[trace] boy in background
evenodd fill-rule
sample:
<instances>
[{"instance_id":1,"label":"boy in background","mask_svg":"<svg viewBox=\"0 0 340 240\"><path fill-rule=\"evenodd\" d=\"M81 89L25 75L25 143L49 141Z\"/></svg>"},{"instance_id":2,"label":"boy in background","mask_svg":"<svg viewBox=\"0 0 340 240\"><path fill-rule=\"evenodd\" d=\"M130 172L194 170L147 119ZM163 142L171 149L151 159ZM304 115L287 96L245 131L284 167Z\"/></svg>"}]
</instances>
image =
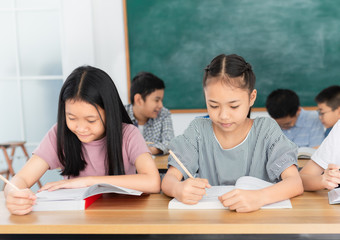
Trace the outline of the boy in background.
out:
<instances>
[{"instance_id":1,"label":"boy in background","mask_svg":"<svg viewBox=\"0 0 340 240\"><path fill-rule=\"evenodd\" d=\"M319 117L322 123L326 129L325 136L326 138L332 128L335 124L340 118L340 87L339 85L335 85L327 88L323 90L316 96L315 101L317 102L318 108Z\"/></svg>"},{"instance_id":2,"label":"boy in background","mask_svg":"<svg viewBox=\"0 0 340 240\"><path fill-rule=\"evenodd\" d=\"M324 128L318 117L318 113L315 111L306 111L301 108L298 96L294 91L287 89L277 89L271 93L268 97L266 101L266 107L268 112L271 117L275 119L278 124L281 128L283 132L289 139L300 147L318 147L324 139Z\"/></svg>"},{"instance_id":3,"label":"boy in background","mask_svg":"<svg viewBox=\"0 0 340 240\"><path fill-rule=\"evenodd\" d=\"M152 154L164 154L168 153L168 146L174 135L172 121L170 111L164 107L162 101L163 101L165 85L163 81L153 74L146 72L140 72L132 80L130 91L130 96L131 104L126 105L125 107L134 125L138 127L149 147Z\"/></svg>"}]
</instances>

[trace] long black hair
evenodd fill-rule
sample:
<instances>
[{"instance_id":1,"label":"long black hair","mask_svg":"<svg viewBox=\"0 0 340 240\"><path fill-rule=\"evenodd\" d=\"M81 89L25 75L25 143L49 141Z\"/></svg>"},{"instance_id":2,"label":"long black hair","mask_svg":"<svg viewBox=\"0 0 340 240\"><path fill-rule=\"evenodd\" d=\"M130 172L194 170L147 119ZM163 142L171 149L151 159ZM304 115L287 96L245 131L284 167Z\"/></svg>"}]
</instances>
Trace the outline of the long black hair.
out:
<instances>
[{"instance_id":1,"label":"long black hair","mask_svg":"<svg viewBox=\"0 0 340 240\"><path fill-rule=\"evenodd\" d=\"M97 106L100 106L105 112L105 117L106 121L104 126L107 142L107 147L106 166L108 175L121 175L125 174L122 154L122 123L132 124L131 120L128 115L123 105L118 92L112 80L108 74L97 68L89 66L82 66L75 69L67 78L63 85L59 96L58 111L57 142L57 151L59 160L64 168L60 174L67 176L79 176L80 171L85 169L86 165L82 144L76 135L70 131L66 124L65 107L66 100L83 101L92 105L98 110Z\"/></svg>"}]
</instances>

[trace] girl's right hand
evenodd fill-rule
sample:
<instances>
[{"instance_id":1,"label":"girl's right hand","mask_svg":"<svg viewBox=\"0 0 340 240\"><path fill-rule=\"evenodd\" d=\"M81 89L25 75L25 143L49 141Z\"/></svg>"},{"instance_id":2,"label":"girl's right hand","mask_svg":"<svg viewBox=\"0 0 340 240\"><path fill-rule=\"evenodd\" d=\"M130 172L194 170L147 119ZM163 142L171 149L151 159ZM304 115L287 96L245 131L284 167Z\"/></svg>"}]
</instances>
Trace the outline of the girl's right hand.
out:
<instances>
[{"instance_id":1,"label":"girl's right hand","mask_svg":"<svg viewBox=\"0 0 340 240\"><path fill-rule=\"evenodd\" d=\"M329 164L327 169L325 170L323 175L322 176L322 184L326 189L331 190L337 187L340 183L340 172L339 170L340 166L333 164Z\"/></svg>"},{"instance_id":2,"label":"girl's right hand","mask_svg":"<svg viewBox=\"0 0 340 240\"><path fill-rule=\"evenodd\" d=\"M36 195L29 189L15 190L17 189L12 189L8 191L6 198L6 205L11 214L19 215L23 215L27 214L32 211L34 205L36 200Z\"/></svg>"},{"instance_id":3,"label":"girl's right hand","mask_svg":"<svg viewBox=\"0 0 340 240\"><path fill-rule=\"evenodd\" d=\"M191 204L189 205L197 204L199 200L203 199L202 198L206 193L205 188L210 188L211 186L208 181L207 179L195 178L189 178L184 181L183 181L176 183L178 184L175 189L176 189L174 196L176 199L186 204Z\"/></svg>"}]
</instances>

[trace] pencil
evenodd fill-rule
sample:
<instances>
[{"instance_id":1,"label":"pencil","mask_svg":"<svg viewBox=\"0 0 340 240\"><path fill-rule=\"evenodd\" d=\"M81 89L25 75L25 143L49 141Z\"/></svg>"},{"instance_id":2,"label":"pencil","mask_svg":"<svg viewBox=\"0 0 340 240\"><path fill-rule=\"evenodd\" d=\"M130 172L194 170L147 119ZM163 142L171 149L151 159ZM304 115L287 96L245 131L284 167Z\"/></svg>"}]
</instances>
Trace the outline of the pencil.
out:
<instances>
[{"instance_id":1,"label":"pencil","mask_svg":"<svg viewBox=\"0 0 340 240\"><path fill-rule=\"evenodd\" d=\"M171 155L180 166L190 178L194 178L191 174L187 169L177 157L170 149L169 152Z\"/></svg>"},{"instance_id":2,"label":"pencil","mask_svg":"<svg viewBox=\"0 0 340 240\"><path fill-rule=\"evenodd\" d=\"M7 184L8 184L17 190L21 190L19 188L9 181L4 177L0 174L0 179L1 179Z\"/></svg>"},{"instance_id":3,"label":"pencil","mask_svg":"<svg viewBox=\"0 0 340 240\"><path fill-rule=\"evenodd\" d=\"M147 145L152 144L154 144L154 142L146 142Z\"/></svg>"}]
</instances>

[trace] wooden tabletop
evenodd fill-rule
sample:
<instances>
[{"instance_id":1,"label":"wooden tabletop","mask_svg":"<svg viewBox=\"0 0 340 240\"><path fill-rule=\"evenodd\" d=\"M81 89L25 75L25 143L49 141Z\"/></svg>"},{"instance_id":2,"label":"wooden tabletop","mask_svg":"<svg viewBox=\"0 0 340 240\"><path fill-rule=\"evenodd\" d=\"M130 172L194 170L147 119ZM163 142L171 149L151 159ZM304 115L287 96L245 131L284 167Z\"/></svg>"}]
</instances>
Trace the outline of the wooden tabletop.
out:
<instances>
[{"instance_id":1,"label":"wooden tabletop","mask_svg":"<svg viewBox=\"0 0 340 240\"><path fill-rule=\"evenodd\" d=\"M5 234L33 233L38 234L212 234L302 234L340 234L340 205L328 205L327 190L312 193L307 192L300 196L292 199L293 209L267 209L249 213L238 213L227 210L168 210L167 206L170 199L162 194L144 195L140 197L108 194L99 199L85 211L34 212L24 216L11 215L5 207L3 193L0 194L0 229L0 233Z\"/></svg>"},{"instance_id":2,"label":"wooden tabletop","mask_svg":"<svg viewBox=\"0 0 340 240\"><path fill-rule=\"evenodd\" d=\"M169 154L164 154L166 155L157 155L153 156L155 162L158 169L161 170L165 170L167 169L168 159Z\"/></svg>"}]
</instances>

